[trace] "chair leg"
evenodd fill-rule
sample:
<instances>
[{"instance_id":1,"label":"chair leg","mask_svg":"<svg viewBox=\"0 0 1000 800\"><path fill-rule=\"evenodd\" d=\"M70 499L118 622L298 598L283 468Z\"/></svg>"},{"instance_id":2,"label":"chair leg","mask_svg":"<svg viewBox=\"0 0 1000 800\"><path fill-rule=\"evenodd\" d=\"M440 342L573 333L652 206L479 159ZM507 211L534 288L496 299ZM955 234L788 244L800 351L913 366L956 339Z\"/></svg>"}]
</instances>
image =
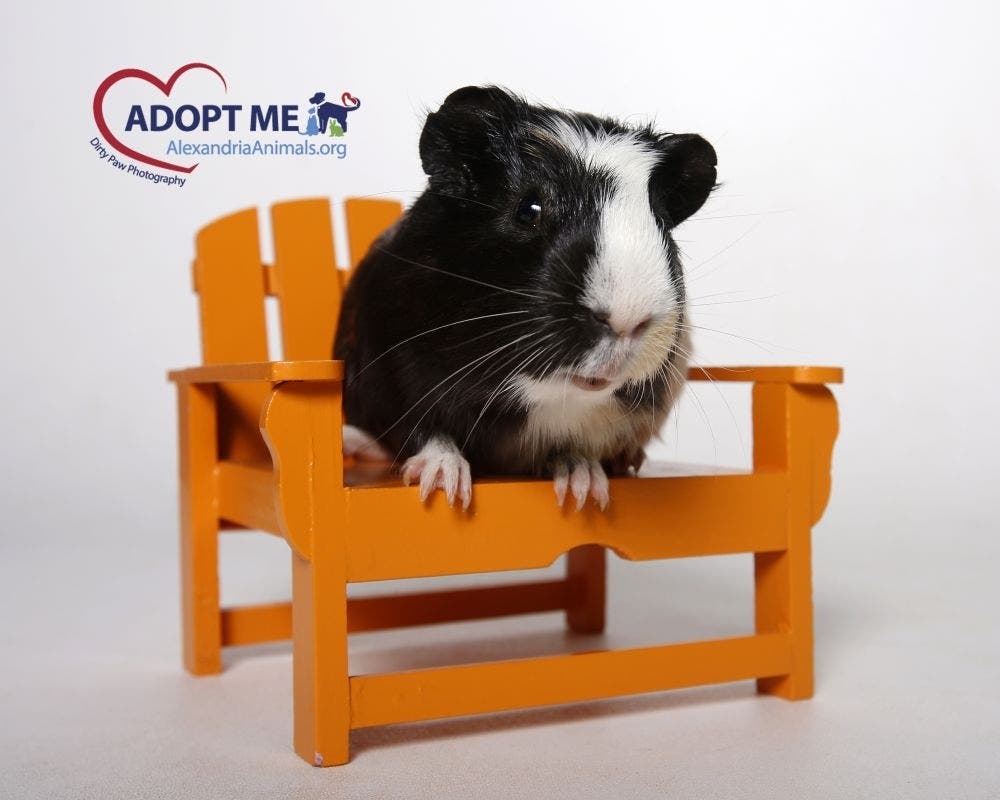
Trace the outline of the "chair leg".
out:
<instances>
[{"instance_id":1,"label":"chair leg","mask_svg":"<svg viewBox=\"0 0 1000 800\"><path fill-rule=\"evenodd\" d=\"M787 552L755 554L755 612L757 633L786 632L791 634L792 668L788 675L757 679L757 688L760 693L777 695L785 699L796 700L812 697L814 688L813 647L813 616L811 586L810 532L807 528L802 535L795 536Z\"/></svg>"},{"instance_id":2,"label":"chair leg","mask_svg":"<svg viewBox=\"0 0 1000 800\"><path fill-rule=\"evenodd\" d=\"M567 624L570 630L581 633L601 633L605 626L606 580L606 549L599 545L584 545L570 550L567 555L567 581L578 586L575 602L566 611Z\"/></svg>"},{"instance_id":3,"label":"chair leg","mask_svg":"<svg viewBox=\"0 0 1000 800\"><path fill-rule=\"evenodd\" d=\"M179 386L180 451L179 455L181 520L180 553L183 661L187 670L196 675L216 674L222 671L221 648L221 620L218 567L218 537L219 529L214 500L215 485L214 472L217 460L216 429L216 399L214 387L187 384Z\"/></svg>"},{"instance_id":4,"label":"chair leg","mask_svg":"<svg viewBox=\"0 0 1000 800\"><path fill-rule=\"evenodd\" d=\"M288 381L275 387L262 415L262 433L274 461L280 530L292 548L292 617L295 751L306 761L318 767L345 764L349 760L350 684L348 675L346 525L341 436L342 427L340 385L335 383L300 384Z\"/></svg>"},{"instance_id":5,"label":"chair leg","mask_svg":"<svg viewBox=\"0 0 1000 800\"><path fill-rule=\"evenodd\" d=\"M293 552L293 673L294 695L294 748L302 758L315 766L331 766L345 764L349 761L350 693L348 672L346 583L343 574L324 574L322 557L310 562Z\"/></svg>"},{"instance_id":6,"label":"chair leg","mask_svg":"<svg viewBox=\"0 0 1000 800\"><path fill-rule=\"evenodd\" d=\"M788 542L786 551L755 554L755 625L757 633L787 632L791 637L792 667L788 675L758 679L758 692L777 695L786 699L804 699L813 695L813 623L811 563L811 526L823 511L816 494L822 485L829 486L829 456L836 433L836 408L827 390L818 391L776 384L756 384L753 391L754 419L754 469L777 469L786 471L789 477Z\"/></svg>"}]
</instances>

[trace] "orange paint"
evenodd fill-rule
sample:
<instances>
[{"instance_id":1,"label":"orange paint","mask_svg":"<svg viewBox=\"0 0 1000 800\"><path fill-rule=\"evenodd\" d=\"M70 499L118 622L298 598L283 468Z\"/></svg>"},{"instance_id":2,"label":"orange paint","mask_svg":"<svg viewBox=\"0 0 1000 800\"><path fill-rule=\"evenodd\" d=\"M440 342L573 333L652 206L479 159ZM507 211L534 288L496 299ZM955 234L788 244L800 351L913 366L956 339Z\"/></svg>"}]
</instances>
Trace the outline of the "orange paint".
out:
<instances>
[{"instance_id":1,"label":"orange paint","mask_svg":"<svg viewBox=\"0 0 1000 800\"><path fill-rule=\"evenodd\" d=\"M207 226L198 235L193 279L200 298L204 366L169 373L179 391L183 653L186 668L196 675L220 672L222 647L293 637L295 749L307 762L322 766L347 763L351 728L756 678L759 691L797 700L813 694L810 530L823 513L830 492L830 465L837 428L836 402L824 384L842 381L841 369L830 367L692 367L689 379L753 382L754 460L753 471L645 475L611 480L612 504L605 513L589 506L581 514L556 507L551 481L522 478L477 480L471 514L451 509L437 494L421 506L417 491L380 465L344 463L341 454L341 363L329 359L344 275L335 268L330 208L324 199L277 204L272 211L276 264L260 262L256 211L242 211ZM360 676L347 675L348 632L563 609L569 629L592 633L604 630L606 547L632 561L748 552L754 556L756 634L731 639ZM293 602L222 610L218 590L218 534L228 528L252 528L283 537L292 551ZM568 552L566 578L532 583L347 600L347 583L545 567ZM402 213L394 202L358 199L346 202L352 268L379 234ZM278 296L285 361L267 362L264 296Z\"/></svg>"}]
</instances>

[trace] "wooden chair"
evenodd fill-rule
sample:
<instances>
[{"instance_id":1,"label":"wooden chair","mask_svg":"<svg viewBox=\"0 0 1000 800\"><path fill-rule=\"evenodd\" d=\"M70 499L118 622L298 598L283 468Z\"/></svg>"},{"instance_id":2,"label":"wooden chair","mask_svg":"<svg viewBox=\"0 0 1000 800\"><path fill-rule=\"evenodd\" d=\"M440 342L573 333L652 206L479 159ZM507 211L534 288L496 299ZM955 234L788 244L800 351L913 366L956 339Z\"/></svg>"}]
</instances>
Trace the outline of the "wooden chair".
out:
<instances>
[{"instance_id":1,"label":"wooden chair","mask_svg":"<svg viewBox=\"0 0 1000 800\"><path fill-rule=\"evenodd\" d=\"M612 504L605 513L591 506L579 513L556 507L550 480L477 480L472 514L449 508L439 492L422 506L417 491L387 473L344 463L341 452L342 363L329 360L339 300L349 272L336 269L329 202L323 199L279 203L272 208L274 265L260 260L257 212L252 208L221 219L200 230L192 273L200 302L203 366L171 372L179 396L183 653L186 669L198 675L221 672L221 647L293 638L295 752L318 767L348 762L350 729L755 678L760 692L801 700L814 692L810 536L828 501L832 449L837 431L837 404L824 384L841 382L841 369L812 367L694 368L689 379L753 382L753 470L725 474L612 478ZM752 552L755 564L756 634L736 638L368 675L348 675L349 632L562 609L571 630L597 633L604 627L606 547L630 561ZM289 603L220 609L217 535L225 528L251 528L284 537L292 551L293 597ZM348 600L347 583L545 567L567 552L566 578L513 585ZM401 210L396 202L348 199L346 213L352 267ZM266 295L279 299L284 361L269 362L264 307Z\"/></svg>"}]
</instances>

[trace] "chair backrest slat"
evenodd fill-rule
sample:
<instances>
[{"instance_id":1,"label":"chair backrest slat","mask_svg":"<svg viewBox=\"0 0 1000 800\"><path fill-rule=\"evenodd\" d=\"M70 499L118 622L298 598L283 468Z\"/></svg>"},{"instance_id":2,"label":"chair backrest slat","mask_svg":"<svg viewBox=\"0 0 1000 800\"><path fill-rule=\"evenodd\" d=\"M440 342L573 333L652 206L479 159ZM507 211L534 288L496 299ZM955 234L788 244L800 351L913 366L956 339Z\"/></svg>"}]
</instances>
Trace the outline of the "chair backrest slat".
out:
<instances>
[{"instance_id":1,"label":"chair backrest slat","mask_svg":"<svg viewBox=\"0 0 1000 800\"><path fill-rule=\"evenodd\" d=\"M341 299L349 272L337 269L329 200L309 199L276 204L271 210L275 258L274 266L261 262L257 212L253 208L224 217L206 226L197 234L193 281L199 295L203 360L207 364L267 361L269 357L264 299L269 294L279 298L283 358L291 360L330 359ZM256 460L270 457L259 432L259 415L269 388L260 384L232 383L219 386L219 457L232 460ZM348 240L351 268L359 262L374 240L400 216L403 207L395 201L360 199L346 201Z\"/></svg>"},{"instance_id":2,"label":"chair backrest slat","mask_svg":"<svg viewBox=\"0 0 1000 800\"><path fill-rule=\"evenodd\" d=\"M323 199L309 199L275 204L271 210L275 257L274 274L276 293L279 299L283 357L288 360L331 359L341 295L341 287L336 265L330 201Z\"/></svg>"},{"instance_id":3,"label":"chair backrest slat","mask_svg":"<svg viewBox=\"0 0 1000 800\"><path fill-rule=\"evenodd\" d=\"M264 299L264 273L260 257L257 211L248 209L217 220L201 230L196 239L195 282L200 305L202 352L205 364L267 361L268 351ZM267 387L243 383L232 383L219 386L218 407L219 454L222 459L255 460L267 457L267 450L258 430L260 410L266 398Z\"/></svg>"},{"instance_id":4,"label":"chair backrest slat","mask_svg":"<svg viewBox=\"0 0 1000 800\"><path fill-rule=\"evenodd\" d=\"M200 302L202 352L204 364L263 361L268 359L267 335L264 308L264 275L260 256L257 214L256 209L247 209L217 220L199 231L196 240L195 280Z\"/></svg>"}]
</instances>

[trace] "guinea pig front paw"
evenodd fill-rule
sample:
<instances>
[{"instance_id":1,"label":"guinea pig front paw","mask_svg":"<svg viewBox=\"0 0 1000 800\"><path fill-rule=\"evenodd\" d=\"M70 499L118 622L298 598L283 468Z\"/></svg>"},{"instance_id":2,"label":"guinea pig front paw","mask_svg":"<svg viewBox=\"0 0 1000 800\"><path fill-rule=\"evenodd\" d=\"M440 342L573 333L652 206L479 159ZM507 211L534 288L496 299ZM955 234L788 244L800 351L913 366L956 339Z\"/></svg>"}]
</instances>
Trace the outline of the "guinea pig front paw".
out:
<instances>
[{"instance_id":1,"label":"guinea pig front paw","mask_svg":"<svg viewBox=\"0 0 1000 800\"><path fill-rule=\"evenodd\" d=\"M426 443L419 453L409 458L402 467L402 479L406 486L419 479L421 502L425 501L435 489L442 489L445 493L449 506L454 506L455 500L460 499L463 510L470 508L472 488L470 465L450 438L434 437Z\"/></svg>"},{"instance_id":2,"label":"guinea pig front paw","mask_svg":"<svg viewBox=\"0 0 1000 800\"><path fill-rule=\"evenodd\" d=\"M576 511L582 510L588 496L593 498L603 512L610 502L608 478L600 462L596 460L579 457L565 457L555 461L552 468L557 504L563 506L568 492L571 492L576 502Z\"/></svg>"},{"instance_id":3,"label":"guinea pig front paw","mask_svg":"<svg viewBox=\"0 0 1000 800\"><path fill-rule=\"evenodd\" d=\"M392 455L381 445L377 439L365 431L355 426L345 424L342 431L343 455L347 457L351 457L359 461L392 461Z\"/></svg>"}]
</instances>

